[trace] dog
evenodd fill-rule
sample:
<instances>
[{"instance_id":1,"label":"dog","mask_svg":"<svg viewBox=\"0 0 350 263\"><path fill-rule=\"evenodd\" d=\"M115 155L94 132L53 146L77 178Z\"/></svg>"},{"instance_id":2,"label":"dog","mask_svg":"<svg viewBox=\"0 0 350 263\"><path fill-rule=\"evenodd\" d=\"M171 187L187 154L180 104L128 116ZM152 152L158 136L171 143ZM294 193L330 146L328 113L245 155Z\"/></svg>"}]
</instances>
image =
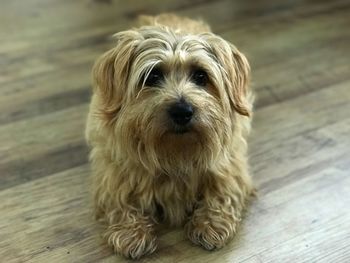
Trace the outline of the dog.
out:
<instances>
[{"instance_id":1,"label":"dog","mask_svg":"<svg viewBox=\"0 0 350 263\"><path fill-rule=\"evenodd\" d=\"M161 222L174 226L183 226L188 239L208 250L220 249L234 236L249 198L254 190L248 170L247 153L247 139L252 121L253 97L249 84L250 68L246 57L232 44L212 33L208 25L204 22L169 14L154 16L144 16L140 18L142 26L115 34L115 46L98 58L93 68L93 91L86 128L86 136L90 149L95 210L96 217L106 224L104 235L108 243L116 252L129 258L136 259L155 251L157 246L155 228Z\"/></svg>"}]
</instances>

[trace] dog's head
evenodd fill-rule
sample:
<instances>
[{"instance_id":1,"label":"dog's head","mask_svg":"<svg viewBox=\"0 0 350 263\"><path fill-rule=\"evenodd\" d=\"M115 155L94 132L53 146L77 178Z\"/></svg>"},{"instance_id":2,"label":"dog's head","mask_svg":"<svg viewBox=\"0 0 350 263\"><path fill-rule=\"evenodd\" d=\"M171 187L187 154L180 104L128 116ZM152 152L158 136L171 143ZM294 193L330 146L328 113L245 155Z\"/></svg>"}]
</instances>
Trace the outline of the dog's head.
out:
<instances>
[{"instance_id":1,"label":"dog's head","mask_svg":"<svg viewBox=\"0 0 350 263\"><path fill-rule=\"evenodd\" d=\"M125 154L140 161L148 169L160 169L167 171L174 169L185 170L192 166L205 166L210 164L226 146L231 138L237 115L250 117L251 105L247 97L248 92L249 65L245 57L231 44L210 32L197 35L181 34L166 27L156 26L147 26L139 29L121 32L116 35L117 41L116 46L99 58L94 67L95 94L99 97L101 116L105 123L112 131L118 142L119 155Z\"/></svg>"}]
</instances>

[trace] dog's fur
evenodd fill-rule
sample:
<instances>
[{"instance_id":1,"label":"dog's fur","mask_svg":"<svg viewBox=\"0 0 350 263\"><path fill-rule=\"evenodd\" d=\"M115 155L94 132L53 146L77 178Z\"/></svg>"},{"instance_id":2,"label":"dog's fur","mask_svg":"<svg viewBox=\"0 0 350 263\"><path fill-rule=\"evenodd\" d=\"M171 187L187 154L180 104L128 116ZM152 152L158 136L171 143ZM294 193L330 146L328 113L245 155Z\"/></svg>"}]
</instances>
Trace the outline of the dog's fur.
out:
<instances>
[{"instance_id":1,"label":"dog's fur","mask_svg":"<svg viewBox=\"0 0 350 263\"><path fill-rule=\"evenodd\" d=\"M252 96L249 87L249 65L244 55L233 45L212 33L205 23L171 15L161 15L157 17L141 17L143 26L116 34L116 45L98 59L93 69L94 88L86 130L87 141L91 147L91 156L96 216L107 223L106 238L115 251L128 257L136 258L156 250L155 224L161 221L174 225L185 225L186 234L192 242L210 250L223 247L234 234L240 221L246 201L253 190L251 179L248 174L246 138L249 132L252 112ZM188 132L176 134L166 112L167 108L181 97L187 100L195 110L194 117ZM163 68L166 76L160 87L146 87L144 78L155 66ZM190 80L192 68L201 68L208 74L209 82L205 87L199 87Z\"/></svg>"}]
</instances>

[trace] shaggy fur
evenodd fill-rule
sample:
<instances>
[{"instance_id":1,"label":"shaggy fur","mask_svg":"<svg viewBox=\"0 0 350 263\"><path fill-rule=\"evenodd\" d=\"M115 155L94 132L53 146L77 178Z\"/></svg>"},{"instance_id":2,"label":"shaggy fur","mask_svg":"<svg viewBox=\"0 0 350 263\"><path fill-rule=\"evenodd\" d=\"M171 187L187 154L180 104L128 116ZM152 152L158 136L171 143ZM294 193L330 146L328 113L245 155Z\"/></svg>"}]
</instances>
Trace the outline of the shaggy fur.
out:
<instances>
[{"instance_id":1,"label":"shaggy fur","mask_svg":"<svg viewBox=\"0 0 350 263\"><path fill-rule=\"evenodd\" d=\"M156 17L141 17L142 27L117 33L115 46L100 57L93 68L94 88L86 130L86 136L91 149L91 159L94 182L94 198L97 218L103 219L108 224L104 237L115 251L127 257L138 258L145 254L152 253L156 248L155 224L163 221L173 225L184 225L187 236L192 242L210 250L223 247L233 236L241 219L246 200L253 191L251 179L248 174L246 139L250 128L252 105L252 97L248 85L250 68L245 56L233 45L211 32L209 26L202 22L169 15L163 15ZM176 133L167 113L168 106L182 98L196 109L189 131L184 133ZM166 77L158 87L147 87L145 80L154 67L161 67ZM209 81L204 87L200 87L190 79L194 67L207 72Z\"/></svg>"}]
</instances>

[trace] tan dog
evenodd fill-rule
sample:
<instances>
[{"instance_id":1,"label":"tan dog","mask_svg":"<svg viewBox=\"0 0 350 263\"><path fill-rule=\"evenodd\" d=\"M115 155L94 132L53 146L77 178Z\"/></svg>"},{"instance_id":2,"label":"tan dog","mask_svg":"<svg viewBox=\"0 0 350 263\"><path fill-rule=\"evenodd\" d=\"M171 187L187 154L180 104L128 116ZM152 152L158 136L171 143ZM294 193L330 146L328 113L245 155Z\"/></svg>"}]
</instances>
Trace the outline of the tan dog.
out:
<instances>
[{"instance_id":1,"label":"tan dog","mask_svg":"<svg viewBox=\"0 0 350 263\"><path fill-rule=\"evenodd\" d=\"M205 23L171 15L163 15L156 17L142 17L144 26L116 34L117 41L114 47L99 58L93 69L94 89L86 131L87 140L91 148L91 158L94 180L94 196L97 217L104 220L108 226L104 236L116 252L135 259L156 249L155 224L164 221L172 225L184 225L188 237L192 242L210 250L222 247L232 238L240 221L246 201L253 190L248 170L246 153L247 149L246 138L250 128L252 104L252 97L248 87L249 67L247 60L232 44L213 34Z\"/></svg>"}]
</instances>

